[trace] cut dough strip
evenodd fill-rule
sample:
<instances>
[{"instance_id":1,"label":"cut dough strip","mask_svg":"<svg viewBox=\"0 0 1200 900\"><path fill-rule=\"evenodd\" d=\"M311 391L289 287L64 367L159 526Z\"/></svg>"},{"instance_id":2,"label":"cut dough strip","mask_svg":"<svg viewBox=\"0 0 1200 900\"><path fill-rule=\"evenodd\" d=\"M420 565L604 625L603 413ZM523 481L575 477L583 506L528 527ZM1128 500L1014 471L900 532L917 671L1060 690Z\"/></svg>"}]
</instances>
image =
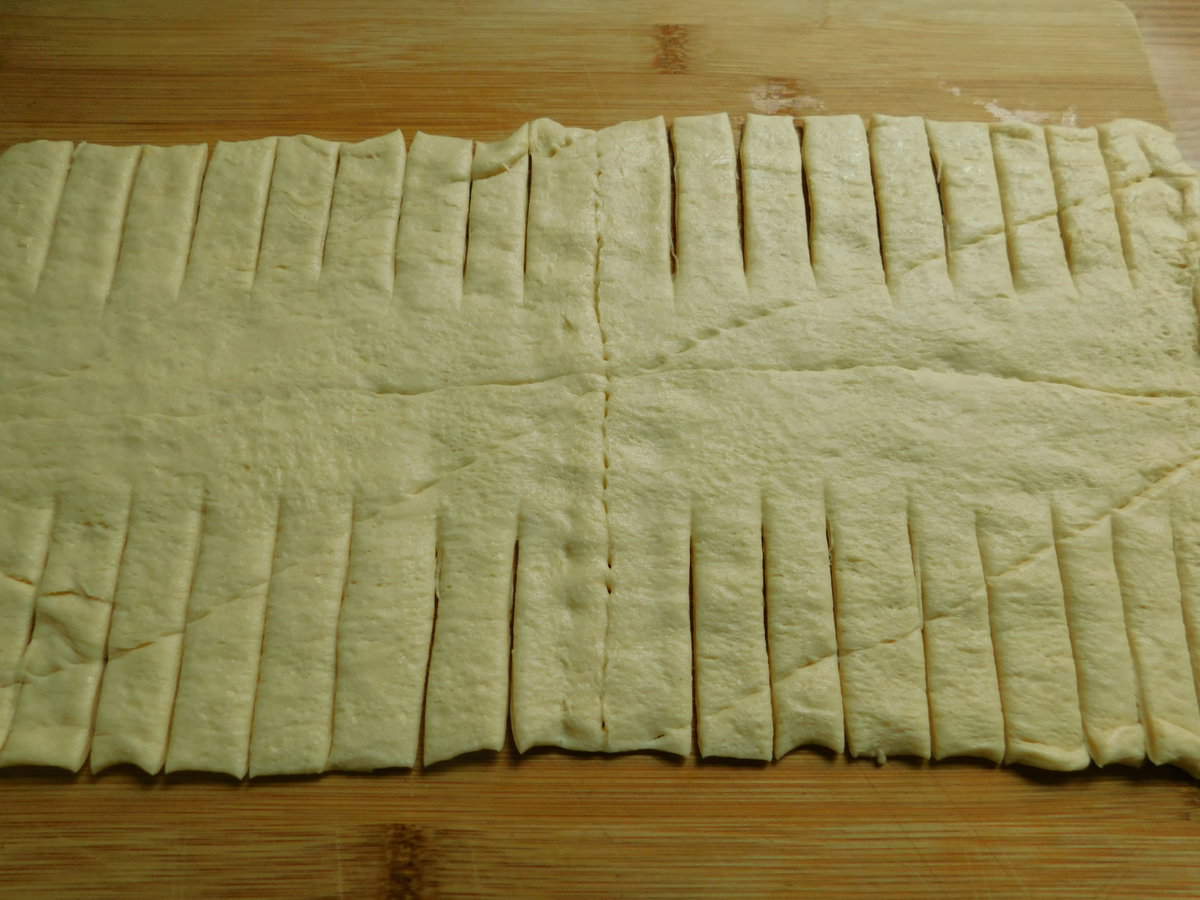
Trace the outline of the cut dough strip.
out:
<instances>
[{"instance_id":1,"label":"cut dough strip","mask_svg":"<svg viewBox=\"0 0 1200 900\"><path fill-rule=\"evenodd\" d=\"M35 141L11 146L0 155L0 209L0 294L7 303L32 301L37 291L49 253L59 210L74 157L74 145L68 142Z\"/></svg>"},{"instance_id":2,"label":"cut dough strip","mask_svg":"<svg viewBox=\"0 0 1200 900\"><path fill-rule=\"evenodd\" d=\"M773 719L768 660L764 626L763 544L762 503L749 503L746 493L739 502L725 496L719 503L699 505L693 512L692 564L695 689L698 748L701 755L768 760L773 757Z\"/></svg>"},{"instance_id":3,"label":"cut dough strip","mask_svg":"<svg viewBox=\"0 0 1200 900\"><path fill-rule=\"evenodd\" d=\"M526 261L526 237L530 187L529 126L525 125L507 139L491 143L475 143L472 169L464 293L468 305L511 307L523 302Z\"/></svg>"},{"instance_id":4,"label":"cut dough strip","mask_svg":"<svg viewBox=\"0 0 1200 900\"><path fill-rule=\"evenodd\" d=\"M333 740L326 768L357 770L415 766L417 759L435 602L437 523L428 505L368 508L362 501L356 505L348 578L338 627Z\"/></svg>"},{"instance_id":5,"label":"cut dough strip","mask_svg":"<svg viewBox=\"0 0 1200 900\"><path fill-rule=\"evenodd\" d=\"M887 281L892 295L902 302L929 302L930 297L947 297L953 295L947 267L945 229L924 121L918 117L895 117L878 115L872 118L869 139L875 198Z\"/></svg>"},{"instance_id":6,"label":"cut dough strip","mask_svg":"<svg viewBox=\"0 0 1200 900\"><path fill-rule=\"evenodd\" d=\"M868 480L851 483L833 482L828 487L828 516L831 528L836 617L848 750L852 756L883 758L898 755L930 757L930 729L920 604L908 534L906 498L891 485Z\"/></svg>"},{"instance_id":7,"label":"cut dough strip","mask_svg":"<svg viewBox=\"0 0 1200 900\"><path fill-rule=\"evenodd\" d=\"M57 212L53 237L38 286L38 296L47 300L45 315L66 319L77 317L95 320L105 307L120 251L125 215L135 174L141 154L141 147L107 147L81 143L75 149L74 158Z\"/></svg>"},{"instance_id":8,"label":"cut dough strip","mask_svg":"<svg viewBox=\"0 0 1200 900\"><path fill-rule=\"evenodd\" d=\"M305 136L278 139L253 288L259 302L282 303L291 308L311 308L323 260L340 145Z\"/></svg>"},{"instance_id":9,"label":"cut dough strip","mask_svg":"<svg viewBox=\"0 0 1200 900\"><path fill-rule=\"evenodd\" d=\"M423 761L426 766L472 751L502 749L508 725L512 598L519 522L515 505L502 505L494 499L464 494L456 496L456 504L440 513L439 562L436 615L425 699Z\"/></svg>"},{"instance_id":10,"label":"cut dough strip","mask_svg":"<svg viewBox=\"0 0 1200 900\"><path fill-rule=\"evenodd\" d=\"M208 498L204 532L185 625L183 654L164 771L188 770L220 772L242 779L247 774L252 720L268 590L275 558L280 503L275 498L233 493Z\"/></svg>"},{"instance_id":11,"label":"cut dough strip","mask_svg":"<svg viewBox=\"0 0 1200 900\"><path fill-rule=\"evenodd\" d=\"M1052 126L1045 129L1058 201L1062 232L1069 266L1081 292L1091 293L1103 287L1127 294L1131 289L1128 271L1124 263L1122 243L1107 171L1096 130Z\"/></svg>"},{"instance_id":12,"label":"cut dough strip","mask_svg":"<svg viewBox=\"0 0 1200 900\"><path fill-rule=\"evenodd\" d=\"M1004 761L1060 770L1086 768L1089 758L1083 732L1073 653L1066 618L1060 572L1052 548L1053 533L1049 507L1032 498L1022 501L1014 498L1010 505L982 511L978 520L980 546L989 597L991 621L1005 721L1007 748Z\"/></svg>"},{"instance_id":13,"label":"cut dough strip","mask_svg":"<svg viewBox=\"0 0 1200 900\"><path fill-rule=\"evenodd\" d=\"M837 295L885 284L868 143L864 123L859 116L804 117L802 149L811 213L809 228L812 264L817 282L825 292Z\"/></svg>"},{"instance_id":14,"label":"cut dough strip","mask_svg":"<svg viewBox=\"0 0 1200 900\"><path fill-rule=\"evenodd\" d=\"M173 304L183 282L207 157L206 145L164 148L147 147L143 149L132 190L122 243L108 306L113 312L159 316Z\"/></svg>"},{"instance_id":15,"label":"cut dough strip","mask_svg":"<svg viewBox=\"0 0 1200 900\"><path fill-rule=\"evenodd\" d=\"M988 611L987 591L974 530L974 523L969 511L915 502L910 509L910 522L920 584L933 754L936 759L970 756L1001 762L1005 752L1005 732Z\"/></svg>"},{"instance_id":16,"label":"cut dough strip","mask_svg":"<svg viewBox=\"0 0 1200 900\"><path fill-rule=\"evenodd\" d=\"M1189 650L1195 690L1200 697L1200 480L1189 478L1178 483L1170 495L1174 551L1181 594L1181 609L1185 626L1185 639Z\"/></svg>"},{"instance_id":17,"label":"cut dough strip","mask_svg":"<svg viewBox=\"0 0 1200 900\"><path fill-rule=\"evenodd\" d=\"M1174 764L1200 777L1200 707L1194 681L1186 677L1190 663L1167 499L1161 497L1145 498L1113 514L1113 546L1130 635L1130 642L1141 688L1141 702L1150 760L1158 764Z\"/></svg>"},{"instance_id":18,"label":"cut dough strip","mask_svg":"<svg viewBox=\"0 0 1200 900\"><path fill-rule=\"evenodd\" d=\"M990 133L1002 203L1014 284L1017 289L1027 292L1032 291L1071 292L1073 287L1066 262L1065 249L1059 226L1057 198L1043 129L1026 123L1011 122L991 125Z\"/></svg>"},{"instance_id":19,"label":"cut dough strip","mask_svg":"<svg viewBox=\"0 0 1200 900\"><path fill-rule=\"evenodd\" d=\"M117 585L106 653L107 661L100 690L90 757L90 767L95 773L118 763L132 763L151 775L161 770L164 762L171 715L177 689L187 605L195 575L204 518L204 499L201 487L185 483L177 487L157 486L153 493L141 492L132 517L124 560Z\"/></svg>"},{"instance_id":20,"label":"cut dough strip","mask_svg":"<svg viewBox=\"0 0 1200 900\"><path fill-rule=\"evenodd\" d=\"M638 461L622 452L627 445L611 428L608 504L612 546L612 579L604 685L604 712L608 751L654 749L685 756L692 750L693 694L692 634L689 591L690 497L671 483L646 484L637 477ZM619 388L613 391L610 421L621 419L623 393Z\"/></svg>"},{"instance_id":21,"label":"cut dough strip","mask_svg":"<svg viewBox=\"0 0 1200 900\"><path fill-rule=\"evenodd\" d=\"M1005 224L988 126L980 123L957 122L949 123L926 121L926 127L940 187L947 228L949 270L958 294L966 299L1009 298L1013 293L1012 275L1008 257Z\"/></svg>"},{"instance_id":22,"label":"cut dough strip","mask_svg":"<svg viewBox=\"0 0 1200 900\"><path fill-rule=\"evenodd\" d=\"M519 752L539 744L584 751L603 751L605 743L602 702L604 659L608 620L607 557L608 553L603 504L603 449L594 422L603 415L604 396L598 392L588 396L572 422L544 433L543 445L551 462L543 481L545 488L524 498L518 541L519 549L513 617L511 719L514 741Z\"/></svg>"},{"instance_id":23,"label":"cut dough strip","mask_svg":"<svg viewBox=\"0 0 1200 900\"><path fill-rule=\"evenodd\" d=\"M443 313L461 307L473 145L469 140L418 133L412 141L406 162L403 193L397 237L394 303L402 310Z\"/></svg>"},{"instance_id":24,"label":"cut dough strip","mask_svg":"<svg viewBox=\"0 0 1200 900\"><path fill-rule=\"evenodd\" d=\"M320 285L322 295L340 298L357 306L346 310L347 314L360 313L364 308L379 311L391 302L395 273L395 251L406 160L405 143L400 131L341 147L330 208Z\"/></svg>"},{"instance_id":25,"label":"cut dough strip","mask_svg":"<svg viewBox=\"0 0 1200 900\"><path fill-rule=\"evenodd\" d=\"M779 758L798 746L816 745L841 753L845 746L843 708L834 616L830 550L823 492L819 483L785 488L781 486L767 493L763 506L767 631L774 714L774 755Z\"/></svg>"},{"instance_id":26,"label":"cut dough strip","mask_svg":"<svg viewBox=\"0 0 1200 900\"><path fill-rule=\"evenodd\" d=\"M676 242L677 267L676 296L682 314L704 325L722 321L738 314L746 301L746 279L743 260L738 172L733 136L728 116L719 114L710 116L688 116L676 118L672 123L671 136L675 166Z\"/></svg>"},{"instance_id":27,"label":"cut dough strip","mask_svg":"<svg viewBox=\"0 0 1200 900\"><path fill-rule=\"evenodd\" d=\"M253 776L292 773L315 773L324 770L331 749L338 620L353 539L353 505L346 497L317 495L303 499L285 496L281 504L277 539L267 600L250 744L249 774Z\"/></svg>"},{"instance_id":28,"label":"cut dough strip","mask_svg":"<svg viewBox=\"0 0 1200 900\"><path fill-rule=\"evenodd\" d=\"M204 178L199 208L182 293L188 303L218 308L228 305L249 292L256 270L277 143L276 137L244 142L219 142L213 151Z\"/></svg>"},{"instance_id":29,"label":"cut dough strip","mask_svg":"<svg viewBox=\"0 0 1200 900\"><path fill-rule=\"evenodd\" d=\"M756 299L769 302L792 301L816 288L809 253L804 192L804 177L799 137L793 119L787 116L765 116L749 114L743 129L740 149L741 181L744 199L743 215L747 282Z\"/></svg>"},{"instance_id":30,"label":"cut dough strip","mask_svg":"<svg viewBox=\"0 0 1200 900\"><path fill-rule=\"evenodd\" d=\"M21 682L7 740L0 754L0 765L50 765L77 771L86 759L92 734L95 705L103 668L116 584L126 539L130 505L129 495L104 486L68 491L60 499L44 571L38 584L33 631L21 663Z\"/></svg>"},{"instance_id":31,"label":"cut dough strip","mask_svg":"<svg viewBox=\"0 0 1200 900\"><path fill-rule=\"evenodd\" d=\"M35 604L50 542L55 515L55 504L51 498L45 498L40 502L0 499L0 748L4 745L16 706L17 697L21 686L21 662L32 634Z\"/></svg>"},{"instance_id":32,"label":"cut dough strip","mask_svg":"<svg viewBox=\"0 0 1200 900\"><path fill-rule=\"evenodd\" d=\"M605 351L614 366L626 365L654 347L649 336L674 304L672 265L673 192L669 145L665 122L660 118L615 125L597 132L599 232L603 237L599 251L595 286L605 325Z\"/></svg>"},{"instance_id":33,"label":"cut dough strip","mask_svg":"<svg viewBox=\"0 0 1200 900\"><path fill-rule=\"evenodd\" d=\"M1194 277L1189 256L1194 235L1189 234L1187 212L1198 188L1195 172L1166 164L1161 151L1157 151L1155 162L1146 156L1139 138L1148 132L1151 141L1157 130L1149 124L1119 120L1099 127L1101 147L1109 173L1128 266L1136 286L1154 286L1164 284L1186 285ZM1146 314L1168 316L1173 311L1169 305L1152 303ZM1151 290L1150 302L1155 299Z\"/></svg>"},{"instance_id":34,"label":"cut dough strip","mask_svg":"<svg viewBox=\"0 0 1200 900\"><path fill-rule=\"evenodd\" d=\"M1122 593L1114 561L1111 516L1078 527L1077 521L1088 517L1083 513L1070 514L1060 503L1056 510L1053 525L1056 541L1056 555L1061 572L1066 612L1078 680L1083 725L1092 759L1100 766L1118 763L1138 765L1145 756L1146 736L1139 712L1140 690L1131 655Z\"/></svg>"}]
</instances>

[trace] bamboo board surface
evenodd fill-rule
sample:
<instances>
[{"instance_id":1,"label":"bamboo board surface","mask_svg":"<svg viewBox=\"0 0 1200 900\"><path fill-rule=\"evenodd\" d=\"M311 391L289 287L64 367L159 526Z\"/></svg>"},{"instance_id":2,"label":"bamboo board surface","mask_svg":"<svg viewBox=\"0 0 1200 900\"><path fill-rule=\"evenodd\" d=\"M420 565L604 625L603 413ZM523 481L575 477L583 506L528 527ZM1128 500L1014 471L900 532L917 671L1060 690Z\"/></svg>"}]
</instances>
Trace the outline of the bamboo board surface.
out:
<instances>
[{"instance_id":1,"label":"bamboo board surface","mask_svg":"<svg viewBox=\"0 0 1200 900\"><path fill-rule=\"evenodd\" d=\"M800 751L771 766L669 759L645 753L609 758L537 751L519 759L509 752L460 760L424 772L234 783L207 777L148 778L126 770L94 776L0 770L0 895L21 896L663 896L837 895L1144 896L1200 891L1200 788L1176 770L1110 770L1061 775L963 762L875 764ZM592 128L631 118L705 112L886 113L987 120L1014 112L1044 122L1090 124L1123 115L1167 122L1131 15L1117 3L1083 0L936 3L931 0L691 2L592 4L500 0L443 4L354 0L342 3L149 2L9 0L0 6L0 147L34 137L173 143L303 132L352 140L397 128L496 139L537 115Z\"/></svg>"}]
</instances>

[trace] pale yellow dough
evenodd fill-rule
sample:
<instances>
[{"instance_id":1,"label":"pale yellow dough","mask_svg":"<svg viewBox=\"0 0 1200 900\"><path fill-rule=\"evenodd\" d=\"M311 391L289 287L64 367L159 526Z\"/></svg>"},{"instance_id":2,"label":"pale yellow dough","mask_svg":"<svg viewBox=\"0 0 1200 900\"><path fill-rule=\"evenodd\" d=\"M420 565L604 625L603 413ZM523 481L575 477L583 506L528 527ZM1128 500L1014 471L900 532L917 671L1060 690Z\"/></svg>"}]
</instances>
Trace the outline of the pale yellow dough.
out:
<instances>
[{"instance_id":1,"label":"pale yellow dough","mask_svg":"<svg viewBox=\"0 0 1200 900\"><path fill-rule=\"evenodd\" d=\"M740 133L721 115L631 122L592 132L538 119L497 143L396 133L349 145L304 136L166 149L34 141L0 154L0 160L0 764L218 771L235 777L429 765L469 752L548 745L583 751L647 750L768 760L812 744L870 759L973 757L1059 769L1150 760L1200 774L1200 448L1200 186L1163 129L1128 120L1088 129L892 118L748 116Z\"/></svg>"}]
</instances>

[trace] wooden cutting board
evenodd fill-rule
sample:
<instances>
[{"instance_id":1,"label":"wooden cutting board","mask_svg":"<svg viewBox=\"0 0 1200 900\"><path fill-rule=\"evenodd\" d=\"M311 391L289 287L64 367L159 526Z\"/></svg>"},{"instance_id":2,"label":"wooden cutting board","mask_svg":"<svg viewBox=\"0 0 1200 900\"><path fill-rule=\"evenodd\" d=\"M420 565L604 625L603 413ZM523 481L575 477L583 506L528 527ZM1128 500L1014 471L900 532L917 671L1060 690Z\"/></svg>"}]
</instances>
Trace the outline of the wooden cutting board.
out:
<instances>
[{"instance_id":1,"label":"wooden cutting board","mask_svg":"<svg viewBox=\"0 0 1200 900\"><path fill-rule=\"evenodd\" d=\"M89 896L576 896L829 895L1146 896L1200 891L1200 789L1176 770L1118 770L1061 775L963 762L874 764L801 751L770 767L633 755L610 758L540 752L464 759L423 772L233 783L210 777L147 778L125 770L96 777L0 770L0 895ZM1118 3L1083 0L805 2L777 0L594 4L501 0L450 3L344 2L70 2L6 0L0 19L0 146L37 137L117 142L191 142L301 132L350 140L400 127L492 139L541 114L575 125L600 126L628 118L718 111L806 113L882 112L986 120L1014 113L1040 121L1088 124L1119 116L1165 121L1132 18Z\"/></svg>"}]
</instances>

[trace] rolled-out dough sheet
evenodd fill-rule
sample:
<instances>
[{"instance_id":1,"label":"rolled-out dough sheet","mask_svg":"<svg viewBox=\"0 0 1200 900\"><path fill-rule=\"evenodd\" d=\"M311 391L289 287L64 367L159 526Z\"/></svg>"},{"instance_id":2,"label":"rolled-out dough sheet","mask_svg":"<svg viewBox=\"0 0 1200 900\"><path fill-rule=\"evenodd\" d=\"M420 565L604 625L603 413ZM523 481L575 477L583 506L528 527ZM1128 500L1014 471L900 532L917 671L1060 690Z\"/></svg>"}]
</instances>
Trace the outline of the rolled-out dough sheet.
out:
<instances>
[{"instance_id":1,"label":"rolled-out dough sheet","mask_svg":"<svg viewBox=\"0 0 1200 900\"><path fill-rule=\"evenodd\" d=\"M972 757L1060 769L1148 760L1200 773L1200 343L1200 186L1163 129L1125 120L1094 128L928 122L916 117L748 117L740 130L718 115L628 122L592 132L538 119L495 143L399 132L350 145L303 136L163 149L33 141L0 154L0 696L0 763L265 775L424 766L506 745L770 759L810 745L874 759Z\"/></svg>"}]
</instances>

